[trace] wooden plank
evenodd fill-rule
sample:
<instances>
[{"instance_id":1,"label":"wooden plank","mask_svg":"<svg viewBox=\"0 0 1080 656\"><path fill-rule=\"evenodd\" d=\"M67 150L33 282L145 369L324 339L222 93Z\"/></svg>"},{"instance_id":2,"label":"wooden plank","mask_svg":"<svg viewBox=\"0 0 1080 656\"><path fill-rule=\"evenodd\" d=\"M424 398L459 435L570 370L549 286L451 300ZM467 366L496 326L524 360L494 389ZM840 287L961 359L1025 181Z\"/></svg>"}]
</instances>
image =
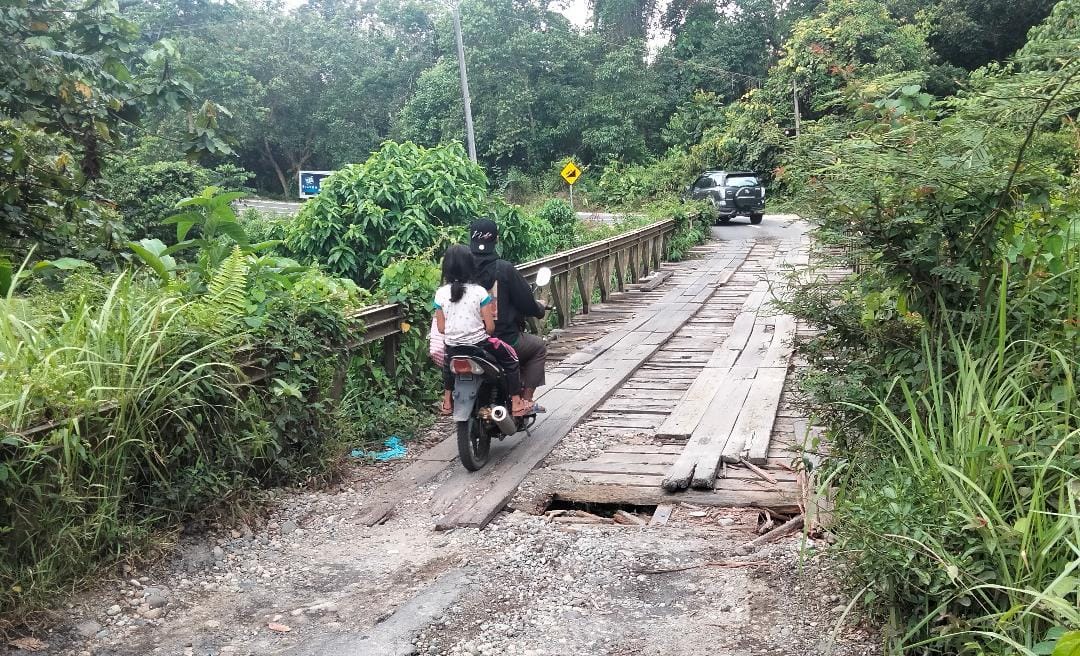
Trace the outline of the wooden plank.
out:
<instances>
[{"instance_id":1,"label":"wooden plank","mask_svg":"<svg viewBox=\"0 0 1080 656\"><path fill-rule=\"evenodd\" d=\"M671 406L651 406L646 404L614 403L610 399L598 408L598 411L608 415L625 412L632 412L638 415L653 415L657 417L659 421L663 421L670 413Z\"/></svg>"},{"instance_id":2,"label":"wooden plank","mask_svg":"<svg viewBox=\"0 0 1080 656\"><path fill-rule=\"evenodd\" d=\"M745 346L752 332L757 318L755 312L742 311L735 319L731 329L725 342L725 348L730 350L741 351Z\"/></svg>"},{"instance_id":3,"label":"wooden plank","mask_svg":"<svg viewBox=\"0 0 1080 656\"><path fill-rule=\"evenodd\" d=\"M754 287L743 306L745 311L753 312L757 312L767 300L769 295L769 284L767 280L760 280ZM771 266L766 268L766 271L771 270Z\"/></svg>"},{"instance_id":4,"label":"wooden plank","mask_svg":"<svg viewBox=\"0 0 1080 656\"><path fill-rule=\"evenodd\" d=\"M611 397L612 400L616 400L630 402L639 401L644 403L661 402L668 402L668 407L675 407L671 401L676 401L683 395L683 391L675 389L637 389L624 387Z\"/></svg>"},{"instance_id":5,"label":"wooden plank","mask_svg":"<svg viewBox=\"0 0 1080 656\"><path fill-rule=\"evenodd\" d=\"M594 413L587 421L587 425L595 427L630 428L639 430L643 432L653 432L663 419L655 415L632 417L618 415L598 416Z\"/></svg>"},{"instance_id":6,"label":"wooden plank","mask_svg":"<svg viewBox=\"0 0 1080 656\"><path fill-rule=\"evenodd\" d=\"M678 455L682 450L684 446L677 444L614 444L605 448L605 453L598 457L605 457L617 453L626 453L637 456L644 456L648 454L667 454Z\"/></svg>"},{"instance_id":7,"label":"wooden plank","mask_svg":"<svg viewBox=\"0 0 1080 656\"><path fill-rule=\"evenodd\" d=\"M647 279L640 280L641 285L640 290L643 291L652 291L658 287L671 277L672 273L671 271L657 271L654 275Z\"/></svg>"},{"instance_id":8,"label":"wooden plank","mask_svg":"<svg viewBox=\"0 0 1080 656\"><path fill-rule=\"evenodd\" d=\"M711 476L715 476L722 451L730 430L736 421L739 409L749 392L751 384L749 380L741 378L731 382L722 399L717 395L709 406L690 438L685 448L665 478L663 485L666 489L674 491L688 487L699 466L704 469L711 466Z\"/></svg>"},{"instance_id":9,"label":"wooden plank","mask_svg":"<svg viewBox=\"0 0 1080 656\"><path fill-rule=\"evenodd\" d=\"M753 332L735 362L735 366L755 368L761 366L772 339L773 333L770 327L759 317L758 322L754 324Z\"/></svg>"},{"instance_id":10,"label":"wooden plank","mask_svg":"<svg viewBox=\"0 0 1080 656\"><path fill-rule=\"evenodd\" d=\"M580 461L576 462L559 463L550 466L549 469L585 473L640 474L662 476L670 467L670 463L648 464L643 463L619 462Z\"/></svg>"},{"instance_id":11,"label":"wooden plank","mask_svg":"<svg viewBox=\"0 0 1080 656\"><path fill-rule=\"evenodd\" d=\"M796 319L790 315L780 315L775 318L775 326L772 341L763 359L761 366L770 368L775 367L787 368L790 364L796 333Z\"/></svg>"},{"instance_id":12,"label":"wooden plank","mask_svg":"<svg viewBox=\"0 0 1080 656\"><path fill-rule=\"evenodd\" d=\"M621 452L606 452L588 460L593 463L628 464L626 463L646 464L660 466L670 466L677 459L678 453L664 452L660 453L652 452L631 453Z\"/></svg>"},{"instance_id":13,"label":"wooden plank","mask_svg":"<svg viewBox=\"0 0 1080 656\"><path fill-rule=\"evenodd\" d=\"M713 405L721 407L710 410L716 420L712 423L708 423L708 417L704 420L698 430L704 430L710 437L698 450L692 478L690 482L694 488L712 488L719 465L738 419L745 411L746 405L752 403L755 393L755 380L743 379L736 395L729 398L716 397ZM756 375L760 377L760 370Z\"/></svg>"},{"instance_id":14,"label":"wooden plank","mask_svg":"<svg viewBox=\"0 0 1080 656\"><path fill-rule=\"evenodd\" d=\"M420 459L401 470L388 481L375 490L370 500L362 509L356 519L358 523L367 526L372 526L382 522L387 518L399 501L417 487L429 483L457 457L456 435L443 440L423 454Z\"/></svg>"},{"instance_id":15,"label":"wooden plank","mask_svg":"<svg viewBox=\"0 0 1080 656\"><path fill-rule=\"evenodd\" d=\"M607 303L611 295L612 265L612 259L610 256L602 259L595 265L596 282L600 290L601 303Z\"/></svg>"},{"instance_id":16,"label":"wooden plank","mask_svg":"<svg viewBox=\"0 0 1080 656\"><path fill-rule=\"evenodd\" d=\"M780 368L761 368L758 372L750 391L749 397L740 414L739 418L723 451L723 458L729 462L736 462L743 457L745 451L753 451L746 459L755 464L765 463L772 428L787 372Z\"/></svg>"},{"instance_id":17,"label":"wooden plank","mask_svg":"<svg viewBox=\"0 0 1080 656\"><path fill-rule=\"evenodd\" d=\"M589 265L586 264L576 268L574 273L576 282L582 305L581 312L585 314L589 314L592 303L593 278L590 276Z\"/></svg>"},{"instance_id":18,"label":"wooden plank","mask_svg":"<svg viewBox=\"0 0 1080 656\"><path fill-rule=\"evenodd\" d=\"M657 506L647 526L660 526L665 525L671 516L674 509L674 505L665 503Z\"/></svg>"}]
</instances>

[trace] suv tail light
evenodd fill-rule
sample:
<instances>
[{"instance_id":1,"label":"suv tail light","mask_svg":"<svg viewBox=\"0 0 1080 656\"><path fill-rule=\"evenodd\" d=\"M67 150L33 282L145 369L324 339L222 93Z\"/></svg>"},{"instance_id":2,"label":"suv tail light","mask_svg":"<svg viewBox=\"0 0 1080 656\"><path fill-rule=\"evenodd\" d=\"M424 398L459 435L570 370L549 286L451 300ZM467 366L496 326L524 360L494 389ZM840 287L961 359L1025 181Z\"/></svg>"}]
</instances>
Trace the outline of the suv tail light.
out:
<instances>
[{"instance_id":1,"label":"suv tail light","mask_svg":"<svg viewBox=\"0 0 1080 656\"><path fill-rule=\"evenodd\" d=\"M454 374L482 374L483 370L480 365L467 358L453 358L451 361L451 369Z\"/></svg>"}]
</instances>

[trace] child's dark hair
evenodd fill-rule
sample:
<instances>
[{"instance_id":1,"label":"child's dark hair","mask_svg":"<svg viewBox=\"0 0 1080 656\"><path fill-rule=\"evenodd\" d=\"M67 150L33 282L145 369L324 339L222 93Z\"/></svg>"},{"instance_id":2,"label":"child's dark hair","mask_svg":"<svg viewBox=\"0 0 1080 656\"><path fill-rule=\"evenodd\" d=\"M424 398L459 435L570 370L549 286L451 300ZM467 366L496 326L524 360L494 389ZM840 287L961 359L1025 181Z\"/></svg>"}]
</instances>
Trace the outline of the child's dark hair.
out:
<instances>
[{"instance_id":1,"label":"child's dark hair","mask_svg":"<svg viewBox=\"0 0 1080 656\"><path fill-rule=\"evenodd\" d=\"M468 247L458 244L449 247L444 255L442 266L442 275L445 282L451 284L451 302L455 303L461 300L464 294L466 283L471 283L474 278L475 267L473 257Z\"/></svg>"}]
</instances>

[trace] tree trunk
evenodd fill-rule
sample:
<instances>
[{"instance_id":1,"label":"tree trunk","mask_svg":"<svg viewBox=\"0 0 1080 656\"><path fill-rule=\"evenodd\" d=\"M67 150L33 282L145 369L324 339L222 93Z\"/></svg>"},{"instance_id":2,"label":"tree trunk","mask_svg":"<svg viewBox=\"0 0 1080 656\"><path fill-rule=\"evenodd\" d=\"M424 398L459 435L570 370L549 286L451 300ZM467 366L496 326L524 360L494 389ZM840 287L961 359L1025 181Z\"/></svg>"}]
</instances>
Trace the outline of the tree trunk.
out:
<instances>
[{"instance_id":1,"label":"tree trunk","mask_svg":"<svg viewBox=\"0 0 1080 656\"><path fill-rule=\"evenodd\" d=\"M289 185L286 177L273 155L267 138L264 137L263 142L265 155L267 159L273 167L283 191L284 197L289 198Z\"/></svg>"}]
</instances>

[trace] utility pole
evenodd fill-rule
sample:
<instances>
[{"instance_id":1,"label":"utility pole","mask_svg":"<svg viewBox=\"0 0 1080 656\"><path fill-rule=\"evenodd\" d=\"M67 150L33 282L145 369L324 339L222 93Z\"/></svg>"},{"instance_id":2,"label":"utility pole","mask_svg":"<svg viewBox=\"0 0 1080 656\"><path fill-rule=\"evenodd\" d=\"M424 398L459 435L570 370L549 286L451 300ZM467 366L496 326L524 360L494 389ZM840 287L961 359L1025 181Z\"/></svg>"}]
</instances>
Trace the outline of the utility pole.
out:
<instances>
[{"instance_id":1,"label":"utility pole","mask_svg":"<svg viewBox=\"0 0 1080 656\"><path fill-rule=\"evenodd\" d=\"M472 162L476 164L477 160L470 96L464 54L460 18L460 2L455 2L453 9L453 17L462 92L466 127L466 132L469 155Z\"/></svg>"},{"instance_id":2,"label":"utility pole","mask_svg":"<svg viewBox=\"0 0 1080 656\"><path fill-rule=\"evenodd\" d=\"M800 136L801 128L801 123L798 90L794 76L792 80L795 125L795 134L797 138Z\"/></svg>"}]
</instances>

